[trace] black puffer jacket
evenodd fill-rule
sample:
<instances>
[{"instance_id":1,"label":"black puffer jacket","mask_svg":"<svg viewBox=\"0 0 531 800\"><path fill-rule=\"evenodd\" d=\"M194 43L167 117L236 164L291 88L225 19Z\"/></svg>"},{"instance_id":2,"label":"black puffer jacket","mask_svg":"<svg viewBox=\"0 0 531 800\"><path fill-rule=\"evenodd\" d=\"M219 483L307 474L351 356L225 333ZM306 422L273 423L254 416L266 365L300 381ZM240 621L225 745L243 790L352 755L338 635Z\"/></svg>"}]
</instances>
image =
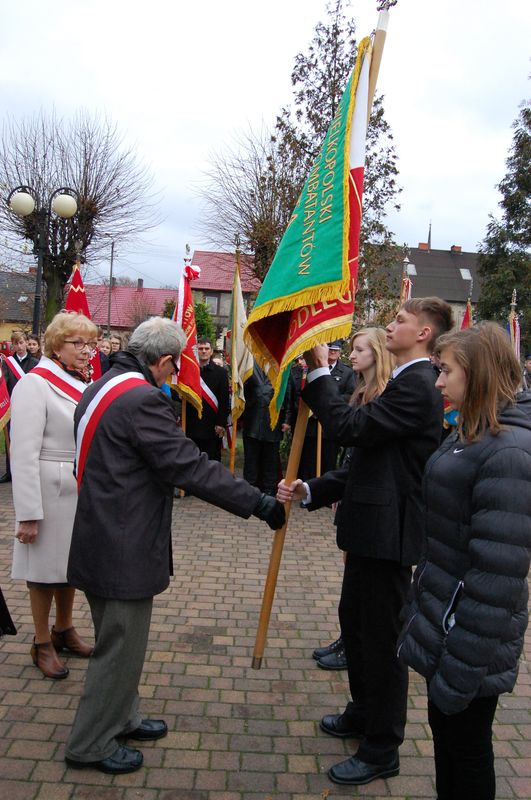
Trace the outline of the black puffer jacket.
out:
<instances>
[{"instance_id":1,"label":"black puffer jacket","mask_svg":"<svg viewBox=\"0 0 531 800\"><path fill-rule=\"evenodd\" d=\"M531 551L531 395L529 391L519 395L517 404L506 409L500 418L507 427L496 436L487 435L477 443L461 443L455 434L450 435L427 463L423 480L427 550L414 575L411 599L403 612L405 623L399 642L398 656L428 680L430 700L444 713L453 714L464 710L475 697L490 696L513 690L527 622L528 580Z\"/></svg>"}]
</instances>

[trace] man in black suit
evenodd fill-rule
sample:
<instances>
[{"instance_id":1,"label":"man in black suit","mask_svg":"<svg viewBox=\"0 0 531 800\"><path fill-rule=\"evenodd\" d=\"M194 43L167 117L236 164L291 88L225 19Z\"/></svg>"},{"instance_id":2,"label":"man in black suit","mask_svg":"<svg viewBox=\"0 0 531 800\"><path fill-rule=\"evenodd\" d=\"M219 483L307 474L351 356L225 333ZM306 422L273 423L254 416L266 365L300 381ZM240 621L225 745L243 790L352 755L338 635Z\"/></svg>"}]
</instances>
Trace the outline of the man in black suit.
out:
<instances>
[{"instance_id":1,"label":"man in black suit","mask_svg":"<svg viewBox=\"0 0 531 800\"><path fill-rule=\"evenodd\" d=\"M212 362L213 350L212 343L205 337L199 337L197 345L202 387L202 416L200 420L197 410L192 404L187 404L186 435L193 440L199 449L207 454L210 460L221 461L221 449L229 412L229 389L228 374L226 369Z\"/></svg>"},{"instance_id":2,"label":"man in black suit","mask_svg":"<svg viewBox=\"0 0 531 800\"><path fill-rule=\"evenodd\" d=\"M387 328L387 349L395 355L397 365L388 386L378 398L357 408L346 405L329 375L326 346L318 346L306 355L310 368L302 398L318 416L328 434L353 449L349 465L304 483L298 479L289 488L280 483L278 499L301 499L311 510L341 500L336 518L338 547L347 552L339 612L342 636L344 640L352 699L342 714L326 715L321 721L321 730L335 736L361 739L356 755L332 767L328 774L335 783L356 785L399 774L398 749L403 740L407 705L408 671L396 658L396 641L401 628L399 616L411 582L411 566L418 563L423 547L421 503L421 479L425 463L440 442L443 412L441 395L434 385L436 376L429 359L436 338L452 326L451 306L438 298L420 298L407 301Z\"/></svg>"}]
</instances>

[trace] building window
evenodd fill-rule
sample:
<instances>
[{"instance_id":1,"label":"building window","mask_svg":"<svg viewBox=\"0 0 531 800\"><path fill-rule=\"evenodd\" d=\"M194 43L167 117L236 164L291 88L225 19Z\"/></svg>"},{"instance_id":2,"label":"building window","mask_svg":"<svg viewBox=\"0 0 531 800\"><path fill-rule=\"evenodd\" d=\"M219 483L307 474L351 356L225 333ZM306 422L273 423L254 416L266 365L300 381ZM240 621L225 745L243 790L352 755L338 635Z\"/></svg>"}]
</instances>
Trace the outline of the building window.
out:
<instances>
[{"instance_id":1,"label":"building window","mask_svg":"<svg viewBox=\"0 0 531 800\"><path fill-rule=\"evenodd\" d=\"M219 311L219 302L220 298L218 293L204 293L203 296L204 303L207 305L212 315L218 315Z\"/></svg>"}]
</instances>

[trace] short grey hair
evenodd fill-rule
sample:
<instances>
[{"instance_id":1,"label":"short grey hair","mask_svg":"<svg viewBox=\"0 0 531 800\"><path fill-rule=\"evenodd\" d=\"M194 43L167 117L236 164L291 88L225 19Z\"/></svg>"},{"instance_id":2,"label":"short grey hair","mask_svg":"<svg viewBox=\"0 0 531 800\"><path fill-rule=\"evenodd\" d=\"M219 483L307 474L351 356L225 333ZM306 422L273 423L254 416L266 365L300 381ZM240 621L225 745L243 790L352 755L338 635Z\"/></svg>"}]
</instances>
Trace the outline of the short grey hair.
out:
<instances>
[{"instance_id":1,"label":"short grey hair","mask_svg":"<svg viewBox=\"0 0 531 800\"><path fill-rule=\"evenodd\" d=\"M141 361L149 365L155 364L161 356L170 354L174 357L179 357L186 344L186 337L182 328L170 319L159 317L152 317L139 325L134 331L128 343L127 350Z\"/></svg>"}]
</instances>

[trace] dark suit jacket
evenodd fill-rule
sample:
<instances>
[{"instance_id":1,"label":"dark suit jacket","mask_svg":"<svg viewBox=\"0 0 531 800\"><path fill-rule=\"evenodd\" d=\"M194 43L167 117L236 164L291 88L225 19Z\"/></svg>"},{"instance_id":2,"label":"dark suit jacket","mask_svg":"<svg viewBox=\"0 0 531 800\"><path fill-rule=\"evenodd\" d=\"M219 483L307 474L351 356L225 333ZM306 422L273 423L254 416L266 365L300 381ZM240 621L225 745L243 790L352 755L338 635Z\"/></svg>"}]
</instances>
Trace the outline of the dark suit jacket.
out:
<instances>
[{"instance_id":1,"label":"dark suit jacket","mask_svg":"<svg viewBox=\"0 0 531 800\"><path fill-rule=\"evenodd\" d=\"M312 498L310 510L341 500L336 517L338 547L355 555L396 561L405 566L417 564L423 549L423 528L421 510L421 478L426 461L439 445L442 425L442 398L435 386L435 372L428 361L412 364L392 380L379 398L358 408L347 406L329 376L323 376L307 384L303 392L303 399L319 417L328 436L339 440L342 445L353 448L349 466L309 481Z\"/></svg>"},{"instance_id":2,"label":"dark suit jacket","mask_svg":"<svg viewBox=\"0 0 531 800\"><path fill-rule=\"evenodd\" d=\"M215 426L226 427L230 408L229 397L229 384L228 373L226 369L214 363L210 362L201 369L201 377L217 398L219 411L215 412L207 401L203 399L202 408L202 416L200 420L195 408L191 403L187 403L186 435L194 439L207 439L218 438L214 430Z\"/></svg>"}]
</instances>

